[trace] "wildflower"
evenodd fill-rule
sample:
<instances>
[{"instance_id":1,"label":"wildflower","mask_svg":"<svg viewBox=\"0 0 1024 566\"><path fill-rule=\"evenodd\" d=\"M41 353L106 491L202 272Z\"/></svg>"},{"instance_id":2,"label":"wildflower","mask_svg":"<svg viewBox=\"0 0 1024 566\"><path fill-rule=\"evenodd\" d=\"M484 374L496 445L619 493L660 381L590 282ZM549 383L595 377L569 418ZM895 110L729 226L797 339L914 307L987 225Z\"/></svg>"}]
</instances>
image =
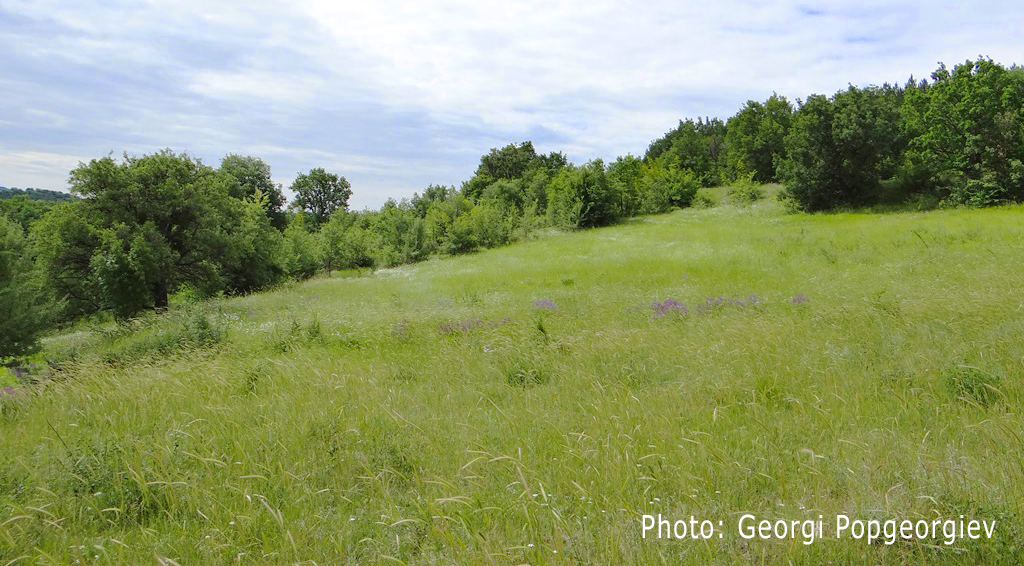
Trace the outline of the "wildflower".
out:
<instances>
[{"instance_id":1,"label":"wildflower","mask_svg":"<svg viewBox=\"0 0 1024 566\"><path fill-rule=\"evenodd\" d=\"M810 301L802 294L800 294L790 299L790 303L794 305L804 304Z\"/></svg>"},{"instance_id":2,"label":"wildflower","mask_svg":"<svg viewBox=\"0 0 1024 566\"><path fill-rule=\"evenodd\" d=\"M654 318L660 318L671 312L674 312L680 315L686 315L689 311L685 304L679 302L673 299L669 298L662 302L655 302L651 304L651 307L655 313Z\"/></svg>"},{"instance_id":3,"label":"wildflower","mask_svg":"<svg viewBox=\"0 0 1024 566\"><path fill-rule=\"evenodd\" d=\"M557 309L556 305L550 300L538 300L533 303L535 308L542 310L547 310L556 311Z\"/></svg>"}]
</instances>

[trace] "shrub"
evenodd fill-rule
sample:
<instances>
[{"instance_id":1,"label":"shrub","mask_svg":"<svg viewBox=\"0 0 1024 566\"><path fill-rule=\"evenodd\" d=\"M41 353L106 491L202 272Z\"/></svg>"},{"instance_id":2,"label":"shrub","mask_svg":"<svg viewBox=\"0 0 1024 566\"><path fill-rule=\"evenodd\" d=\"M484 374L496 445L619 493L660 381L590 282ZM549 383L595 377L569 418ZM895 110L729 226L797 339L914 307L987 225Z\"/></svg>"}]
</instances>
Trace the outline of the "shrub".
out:
<instances>
[{"instance_id":1,"label":"shrub","mask_svg":"<svg viewBox=\"0 0 1024 566\"><path fill-rule=\"evenodd\" d=\"M606 174L602 160L594 160L581 167L570 166L561 170L548 186L548 213L553 224L564 229L589 228L612 224L616 219L616 198Z\"/></svg>"},{"instance_id":2,"label":"shrub","mask_svg":"<svg viewBox=\"0 0 1024 566\"><path fill-rule=\"evenodd\" d=\"M753 173L746 176L742 177L732 184L727 191L727 195L731 201L737 204L748 204L762 200L765 196L765 192L762 186L753 180Z\"/></svg>"},{"instance_id":3,"label":"shrub","mask_svg":"<svg viewBox=\"0 0 1024 566\"><path fill-rule=\"evenodd\" d=\"M645 168L644 176L641 182L642 190L644 197L644 211L648 213L658 213L665 212L675 207L683 208L691 205L694 197L701 186L700 182L690 169L679 169L674 166L664 166L656 163Z\"/></svg>"}]
</instances>

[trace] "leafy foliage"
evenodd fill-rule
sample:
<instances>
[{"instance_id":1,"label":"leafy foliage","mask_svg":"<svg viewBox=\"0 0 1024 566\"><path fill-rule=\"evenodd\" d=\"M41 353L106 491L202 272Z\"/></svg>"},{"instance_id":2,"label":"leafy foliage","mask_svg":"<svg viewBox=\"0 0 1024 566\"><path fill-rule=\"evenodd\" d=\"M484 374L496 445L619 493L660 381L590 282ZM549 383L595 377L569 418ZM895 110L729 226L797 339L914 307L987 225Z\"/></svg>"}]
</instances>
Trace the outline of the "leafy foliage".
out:
<instances>
[{"instance_id":1,"label":"leafy foliage","mask_svg":"<svg viewBox=\"0 0 1024 566\"><path fill-rule=\"evenodd\" d=\"M290 218L289 223L284 232L284 269L290 277L298 279L308 279L317 273L323 261L323 250L317 234L309 231L307 224L307 216L303 213L296 213Z\"/></svg>"},{"instance_id":2,"label":"leafy foliage","mask_svg":"<svg viewBox=\"0 0 1024 566\"><path fill-rule=\"evenodd\" d=\"M901 152L905 142L900 130L898 101L893 91L872 87L861 89L852 86L830 98L814 94L798 108L790 133L786 138L786 157L779 169L786 184L783 196L792 200L798 208L808 211L822 210L844 205L866 205L878 198L883 181L892 178L897 171Z\"/></svg>"},{"instance_id":3,"label":"leafy foliage","mask_svg":"<svg viewBox=\"0 0 1024 566\"><path fill-rule=\"evenodd\" d=\"M912 91L904 114L908 129L919 134L911 143L910 160L930 173L930 180L940 195L956 203L981 205L1024 200L1024 70L1017 68L1007 69L987 59L980 58L974 62L968 61L949 70L943 65L932 75L933 83L927 88Z\"/></svg>"},{"instance_id":4,"label":"leafy foliage","mask_svg":"<svg viewBox=\"0 0 1024 566\"><path fill-rule=\"evenodd\" d=\"M20 195L0 200L0 217L6 217L22 226L25 233L29 232L32 225L44 216L46 212L50 210L54 203L50 201L40 200L36 200L27 195Z\"/></svg>"},{"instance_id":5,"label":"leafy foliage","mask_svg":"<svg viewBox=\"0 0 1024 566\"><path fill-rule=\"evenodd\" d=\"M24 189L4 187L0 186L0 201L9 199L26 198L34 201L49 202L69 202L77 199L75 196L65 192L45 189L30 188Z\"/></svg>"},{"instance_id":6,"label":"leafy foliage","mask_svg":"<svg viewBox=\"0 0 1024 566\"><path fill-rule=\"evenodd\" d=\"M343 177L328 172L321 168L314 168L307 174L299 174L291 186L291 190L296 193L294 205L299 209L310 214L313 226L317 227L327 222L332 214L339 210L348 210L348 200L352 193L350 183Z\"/></svg>"},{"instance_id":7,"label":"leafy foliage","mask_svg":"<svg viewBox=\"0 0 1024 566\"><path fill-rule=\"evenodd\" d=\"M712 186L721 182L726 176L726 124L718 118L699 119L695 122L691 119L680 121L678 126L650 144L644 160L649 163L658 161L666 168L674 168L680 170L689 169L703 186Z\"/></svg>"},{"instance_id":8,"label":"leafy foliage","mask_svg":"<svg viewBox=\"0 0 1024 566\"><path fill-rule=\"evenodd\" d=\"M20 226L0 215L0 321L0 363L10 358L29 354L38 349L37 337L49 324L47 305L43 302L38 278L31 263L27 241Z\"/></svg>"},{"instance_id":9,"label":"leafy foliage","mask_svg":"<svg viewBox=\"0 0 1024 566\"><path fill-rule=\"evenodd\" d=\"M219 171L229 178L228 193L233 197L239 200L254 198L261 204L266 214L270 219L273 226L279 230L283 230L287 222L283 209L286 200L280 186L272 181L270 165L257 157L229 154L222 159Z\"/></svg>"},{"instance_id":10,"label":"leafy foliage","mask_svg":"<svg viewBox=\"0 0 1024 566\"><path fill-rule=\"evenodd\" d=\"M654 163L646 165L641 183L644 201L643 212L648 213L662 213L677 207L686 207L690 205L701 183L690 169L679 169L675 164L664 159L659 159Z\"/></svg>"},{"instance_id":11,"label":"leafy foliage","mask_svg":"<svg viewBox=\"0 0 1024 566\"><path fill-rule=\"evenodd\" d=\"M601 160L594 160L580 167L570 165L564 169L553 179L548 187L548 212L553 224L566 229L587 228L611 224L617 218L615 199Z\"/></svg>"},{"instance_id":12,"label":"leafy foliage","mask_svg":"<svg viewBox=\"0 0 1024 566\"><path fill-rule=\"evenodd\" d=\"M728 150L728 164L732 175L753 174L753 180L763 183L772 182L777 179L776 166L785 156L784 140L792 123L794 109L786 98L774 93L765 103L750 101L734 116L727 123L726 143Z\"/></svg>"},{"instance_id":13,"label":"leafy foliage","mask_svg":"<svg viewBox=\"0 0 1024 566\"><path fill-rule=\"evenodd\" d=\"M139 157L125 156L119 164L110 156L80 166L71 172L71 190L87 198L80 205L88 222L99 232L99 245L91 251L90 268L96 272L105 305L126 316L145 308L166 308L169 293L183 282L202 288L216 287L219 283L218 265L222 259L227 238L224 230L225 220L233 212L226 185L214 171L186 154L176 155L168 149L155 154Z\"/></svg>"},{"instance_id":14,"label":"leafy foliage","mask_svg":"<svg viewBox=\"0 0 1024 566\"><path fill-rule=\"evenodd\" d=\"M731 184L727 190L727 194L730 200L738 204L749 204L760 200L765 197L765 192L762 186L754 180L754 173L750 173L738 179Z\"/></svg>"}]
</instances>

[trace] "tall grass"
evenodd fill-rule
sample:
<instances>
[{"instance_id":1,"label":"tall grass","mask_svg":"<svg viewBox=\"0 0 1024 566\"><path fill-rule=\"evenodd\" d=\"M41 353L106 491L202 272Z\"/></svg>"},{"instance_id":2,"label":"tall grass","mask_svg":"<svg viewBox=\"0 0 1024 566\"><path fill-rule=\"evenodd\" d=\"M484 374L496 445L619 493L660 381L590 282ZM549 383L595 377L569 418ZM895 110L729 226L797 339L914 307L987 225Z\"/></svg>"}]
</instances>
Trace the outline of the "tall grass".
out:
<instances>
[{"instance_id":1,"label":"tall grass","mask_svg":"<svg viewBox=\"0 0 1024 566\"><path fill-rule=\"evenodd\" d=\"M875 215L783 215L771 199L634 220L625 226L545 237L507 248L377 272L371 276L319 278L269 293L190 306L123 327L97 321L48 338L41 358L62 362L0 401L0 563L327 564L975 563L1017 563L1024 560L1024 452L1021 379L1024 374L1024 302L1021 298L1024 230L1020 208ZM845 513L858 518L974 517L998 521L996 537L954 544L903 541L891 546L852 540L742 540L734 528L743 512L793 521ZM641 515L723 520L725 537L704 542L641 539Z\"/></svg>"}]
</instances>

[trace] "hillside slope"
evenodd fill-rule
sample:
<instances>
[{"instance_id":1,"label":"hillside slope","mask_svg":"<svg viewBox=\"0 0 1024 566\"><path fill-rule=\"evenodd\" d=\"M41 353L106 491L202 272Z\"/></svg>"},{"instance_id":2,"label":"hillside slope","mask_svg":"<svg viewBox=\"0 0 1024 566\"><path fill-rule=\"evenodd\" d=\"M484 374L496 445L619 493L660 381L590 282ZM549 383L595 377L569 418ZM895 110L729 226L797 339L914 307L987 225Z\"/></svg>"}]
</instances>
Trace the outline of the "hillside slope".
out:
<instances>
[{"instance_id":1,"label":"hillside slope","mask_svg":"<svg viewBox=\"0 0 1024 566\"><path fill-rule=\"evenodd\" d=\"M894 214L784 215L772 201L750 206L687 210L604 229L549 236L501 249L349 277L320 278L262 294L198 304L181 295L171 313L122 325L94 322L48 338L41 359L60 360L59 372L38 371L40 384L6 393L0 404L0 562L164 563L475 564L825 563L1010 563L1024 560L1024 450L1021 379L1024 374L1024 225L1021 207ZM996 520L993 538L874 541L835 536L836 514L864 520ZM823 520L820 538L745 539L737 523L746 512L774 521ZM716 532L710 540L642 538L644 514L711 522Z\"/></svg>"}]
</instances>

